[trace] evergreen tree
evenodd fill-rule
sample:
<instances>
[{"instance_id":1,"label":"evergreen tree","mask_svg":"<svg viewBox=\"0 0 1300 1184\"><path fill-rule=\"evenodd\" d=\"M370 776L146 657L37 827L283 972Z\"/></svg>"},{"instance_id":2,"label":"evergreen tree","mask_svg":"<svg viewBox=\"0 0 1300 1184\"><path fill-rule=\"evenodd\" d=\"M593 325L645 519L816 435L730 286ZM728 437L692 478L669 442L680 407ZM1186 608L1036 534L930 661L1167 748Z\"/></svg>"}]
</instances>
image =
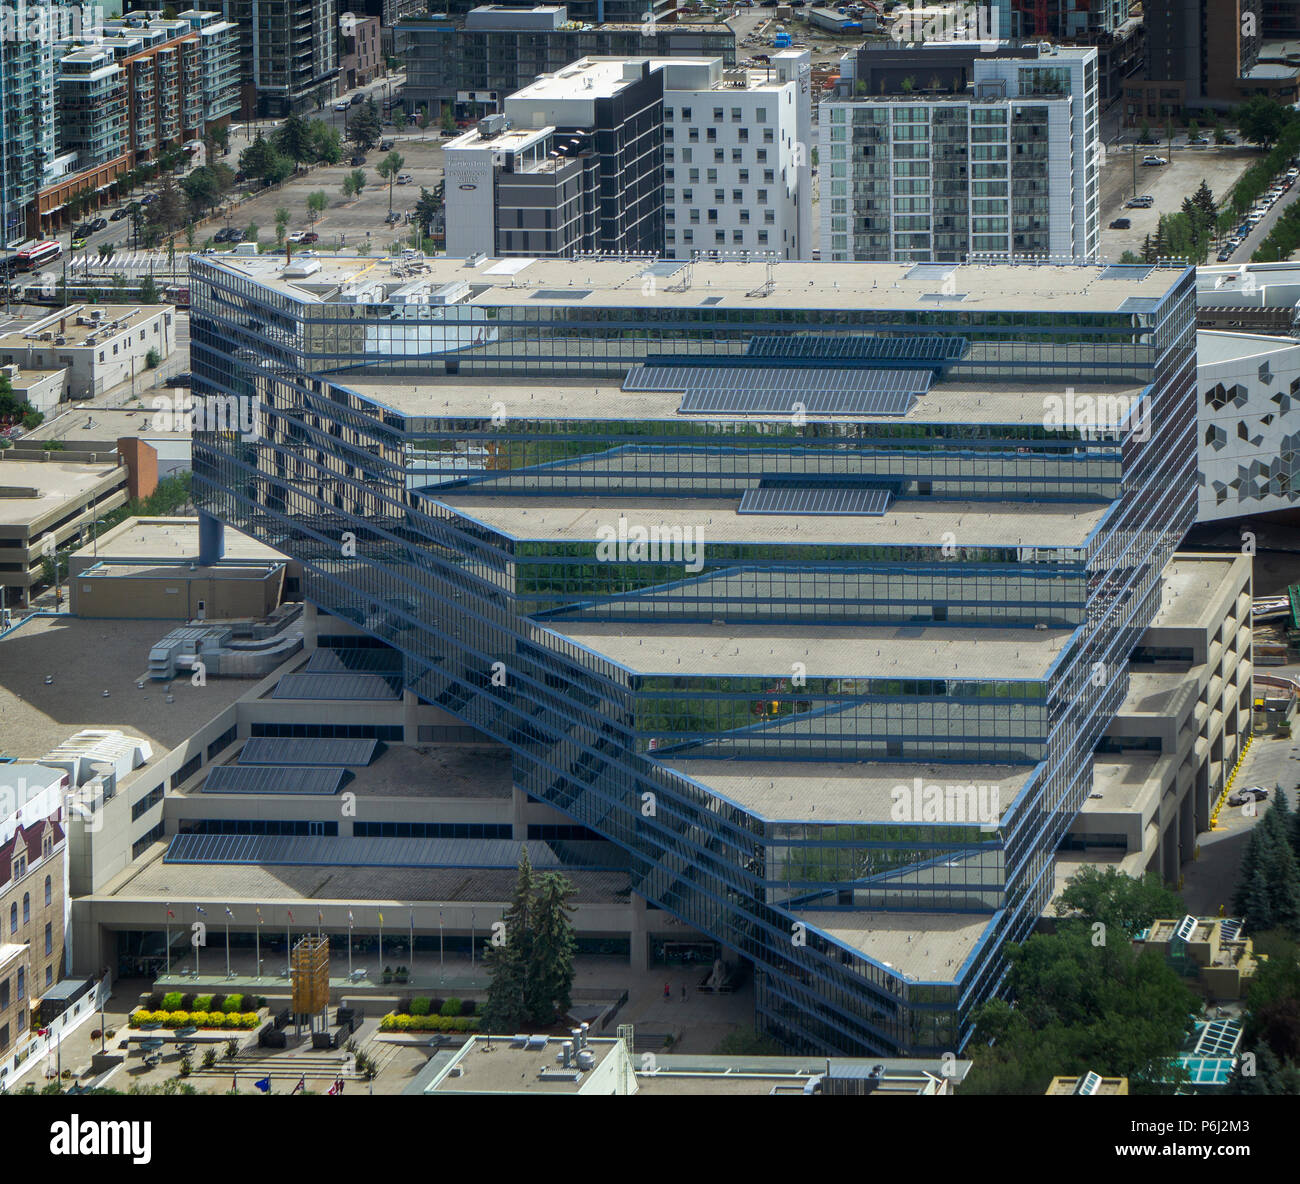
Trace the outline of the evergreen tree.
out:
<instances>
[{"instance_id":1,"label":"evergreen tree","mask_svg":"<svg viewBox=\"0 0 1300 1184\"><path fill-rule=\"evenodd\" d=\"M505 939L502 944L489 944L484 960L492 977L483 1011L483 1029L488 1032L510 1033L518 1030L530 1019L527 998L533 936L534 880L526 847L521 846L516 885L504 915Z\"/></svg>"},{"instance_id":2,"label":"evergreen tree","mask_svg":"<svg viewBox=\"0 0 1300 1184\"><path fill-rule=\"evenodd\" d=\"M348 122L347 129L347 137L363 152L367 151L379 141L382 135L382 124L380 116L373 99L368 99Z\"/></svg>"},{"instance_id":3,"label":"evergreen tree","mask_svg":"<svg viewBox=\"0 0 1300 1184\"><path fill-rule=\"evenodd\" d=\"M1261 873L1269 889L1273 926L1281 926L1293 934L1300 934L1300 869L1286 836L1280 814L1276 815L1277 821L1269 823L1274 814L1271 809L1263 824L1265 837L1261 857Z\"/></svg>"},{"instance_id":4,"label":"evergreen tree","mask_svg":"<svg viewBox=\"0 0 1300 1184\"><path fill-rule=\"evenodd\" d=\"M1192 200L1196 207L1202 211L1205 217L1205 224L1212 227L1215 223L1218 215L1217 205L1212 191L1203 178L1201 183L1193 196Z\"/></svg>"},{"instance_id":5,"label":"evergreen tree","mask_svg":"<svg viewBox=\"0 0 1300 1184\"><path fill-rule=\"evenodd\" d=\"M1260 932L1273 928L1275 923L1272 898L1262 868L1257 866L1238 898L1234 898L1234 908L1244 916L1247 925L1252 932Z\"/></svg>"},{"instance_id":6,"label":"evergreen tree","mask_svg":"<svg viewBox=\"0 0 1300 1184\"><path fill-rule=\"evenodd\" d=\"M534 911L535 930L532 943L528 979L527 1002L529 1014L534 1022L542 1024L553 1022L557 1014L567 1012L570 1006L576 940L570 915L573 910L569 903L574 891L573 884L560 874L551 872L540 877Z\"/></svg>"}]
</instances>

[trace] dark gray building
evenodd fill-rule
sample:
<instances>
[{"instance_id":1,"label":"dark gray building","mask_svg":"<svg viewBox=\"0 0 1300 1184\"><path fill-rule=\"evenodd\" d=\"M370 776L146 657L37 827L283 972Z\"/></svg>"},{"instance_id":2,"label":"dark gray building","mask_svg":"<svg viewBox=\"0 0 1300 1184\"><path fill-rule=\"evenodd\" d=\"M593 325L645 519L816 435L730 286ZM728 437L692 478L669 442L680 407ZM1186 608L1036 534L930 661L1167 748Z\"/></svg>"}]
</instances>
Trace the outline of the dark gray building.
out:
<instances>
[{"instance_id":1,"label":"dark gray building","mask_svg":"<svg viewBox=\"0 0 1300 1184\"><path fill-rule=\"evenodd\" d=\"M430 15L403 19L396 28L397 53L405 60L407 79L404 92L408 111L427 105L431 113L452 102L458 118L473 119L498 111L504 98L543 74L556 72L575 60L589 56L628 57L721 57L729 67L736 62L735 33L725 24L680 25L658 21L621 24L588 24L574 14L575 5L526 8L489 5L474 8L461 22L448 16Z\"/></svg>"},{"instance_id":2,"label":"dark gray building","mask_svg":"<svg viewBox=\"0 0 1300 1184\"><path fill-rule=\"evenodd\" d=\"M241 109L244 117L280 117L317 109L335 95L339 63L339 0L224 0L224 15L240 27L241 83Z\"/></svg>"}]
</instances>

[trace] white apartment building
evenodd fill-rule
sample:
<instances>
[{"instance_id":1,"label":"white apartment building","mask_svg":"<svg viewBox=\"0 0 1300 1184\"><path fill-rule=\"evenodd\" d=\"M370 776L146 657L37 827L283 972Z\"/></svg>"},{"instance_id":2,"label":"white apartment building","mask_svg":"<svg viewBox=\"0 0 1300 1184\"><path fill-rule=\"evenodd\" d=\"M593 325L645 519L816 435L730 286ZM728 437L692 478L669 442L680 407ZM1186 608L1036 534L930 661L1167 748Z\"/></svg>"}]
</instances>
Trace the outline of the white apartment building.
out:
<instances>
[{"instance_id":1,"label":"white apartment building","mask_svg":"<svg viewBox=\"0 0 1300 1184\"><path fill-rule=\"evenodd\" d=\"M240 37L238 25L225 19L221 12L198 9L189 9L178 14L178 19L187 22L199 36L201 49L204 107L204 121L211 124L237 112L240 106Z\"/></svg>"},{"instance_id":2,"label":"white apartment building","mask_svg":"<svg viewBox=\"0 0 1300 1184\"><path fill-rule=\"evenodd\" d=\"M724 67L721 58L673 58L652 60L664 75L666 256L689 259L697 251L768 251L783 259L811 259L814 244L811 214L811 114L810 53L806 50L789 50L771 55L771 70Z\"/></svg>"},{"instance_id":3,"label":"white apartment building","mask_svg":"<svg viewBox=\"0 0 1300 1184\"><path fill-rule=\"evenodd\" d=\"M1099 179L1100 157L1097 49L1058 48L1042 44L990 55L974 55L969 89L947 94L936 88L834 100L821 104L819 135L821 170L821 249L823 259L958 262L980 257L1047 256L1064 260L1095 261L1099 253ZM917 79L927 78L926 46L917 46Z\"/></svg>"}]
</instances>

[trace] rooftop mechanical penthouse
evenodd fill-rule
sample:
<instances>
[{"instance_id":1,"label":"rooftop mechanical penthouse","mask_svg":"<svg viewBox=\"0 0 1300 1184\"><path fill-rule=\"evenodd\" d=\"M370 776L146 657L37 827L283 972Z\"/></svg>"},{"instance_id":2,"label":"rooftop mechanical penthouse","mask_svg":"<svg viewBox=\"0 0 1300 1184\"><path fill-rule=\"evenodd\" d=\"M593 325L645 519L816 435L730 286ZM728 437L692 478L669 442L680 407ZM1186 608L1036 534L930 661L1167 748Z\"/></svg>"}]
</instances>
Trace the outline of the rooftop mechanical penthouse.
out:
<instances>
[{"instance_id":1,"label":"rooftop mechanical penthouse","mask_svg":"<svg viewBox=\"0 0 1300 1184\"><path fill-rule=\"evenodd\" d=\"M1194 273L1175 268L441 259L413 268L369 259L283 259L191 260L195 393L253 400L260 425L255 435L196 431L193 470L211 555L226 521L302 561L306 597L401 651L404 686L511 748L515 783L631 852L637 892L753 961L761 1026L790 1046L826 1053L932 1055L961 1049L970 1036L969 1010L999 987L1005 942L1026 936L1052 893L1054 850L1092 787L1092 750L1129 689L1128 658L1161 604L1161 573L1195 514Z\"/></svg>"}]
</instances>

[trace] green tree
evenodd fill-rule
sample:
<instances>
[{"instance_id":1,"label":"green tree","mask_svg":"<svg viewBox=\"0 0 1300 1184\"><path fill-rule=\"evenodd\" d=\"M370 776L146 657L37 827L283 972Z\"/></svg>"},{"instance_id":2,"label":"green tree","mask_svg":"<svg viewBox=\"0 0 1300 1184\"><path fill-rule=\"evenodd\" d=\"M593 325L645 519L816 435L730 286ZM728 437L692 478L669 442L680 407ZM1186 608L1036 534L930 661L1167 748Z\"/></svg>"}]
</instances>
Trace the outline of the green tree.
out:
<instances>
[{"instance_id":1,"label":"green tree","mask_svg":"<svg viewBox=\"0 0 1300 1184\"><path fill-rule=\"evenodd\" d=\"M389 212L392 212L393 186L396 178L404 166L404 157L396 151L390 151L379 163L376 170L380 177L388 182L389 192Z\"/></svg>"},{"instance_id":2,"label":"green tree","mask_svg":"<svg viewBox=\"0 0 1300 1184\"><path fill-rule=\"evenodd\" d=\"M277 246L282 246L286 235L288 224L291 218L291 214L288 208L284 207L278 207L275 212L275 230Z\"/></svg>"},{"instance_id":3,"label":"green tree","mask_svg":"<svg viewBox=\"0 0 1300 1184\"><path fill-rule=\"evenodd\" d=\"M313 228L320 215L329 207L329 198L326 192L322 190L317 190L309 194L306 200L309 222Z\"/></svg>"},{"instance_id":4,"label":"green tree","mask_svg":"<svg viewBox=\"0 0 1300 1184\"><path fill-rule=\"evenodd\" d=\"M1177 893L1165 887L1156 873L1149 873L1141 879L1129 876L1112 867L1103 869L1093 865L1085 865L1069 879L1055 906L1057 916L1079 920L1091 924L1098 922L1130 939L1158 918L1181 917L1186 911L1182 900ZM1108 934L1108 940L1114 940L1114 935Z\"/></svg>"},{"instance_id":5,"label":"green tree","mask_svg":"<svg viewBox=\"0 0 1300 1184\"><path fill-rule=\"evenodd\" d=\"M315 160L312 129L307 119L297 114L291 114L275 130L271 138L272 146L279 152L298 165Z\"/></svg>"},{"instance_id":6,"label":"green tree","mask_svg":"<svg viewBox=\"0 0 1300 1184\"><path fill-rule=\"evenodd\" d=\"M1144 119L1141 124L1140 129L1140 135L1139 142L1144 145L1148 145L1152 143L1150 122Z\"/></svg>"},{"instance_id":7,"label":"green tree","mask_svg":"<svg viewBox=\"0 0 1300 1184\"><path fill-rule=\"evenodd\" d=\"M433 221L443 208L443 204L436 194L422 186L420 197L416 204L413 214L413 219L418 225L422 234L428 236Z\"/></svg>"},{"instance_id":8,"label":"green tree","mask_svg":"<svg viewBox=\"0 0 1300 1184\"><path fill-rule=\"evenodd\" d=\"M532 870L526 847L521 847L516 884L504 915L504 942L490 943L483 959L491 979L482 1014L482 1026L485 1031L502 1033L518 1031L529 1019L527 1000L529 963L531 959L534 883Z\"/></svg>"},{"instance_id":9,"label":"green tree","mask_svg":"<svg viewBox=\"0 0 1300 1184\"><path fill-rule=\"evenodd\" d=\"M1169 1092L1159 1080L1168 1075L1168 1063L1181 1046L1199 1005L1194 995L1158 953L1147 949L1140 955L1122 934L1110 934L1104 944L1094 944L1092 927L1080 921L1060 921L1057 933L1033 935L1026 943L1006 947L1010 966L1005 987L1015 1001L1015 1008L998 998L975 1009L976 1034L971 1046L974 1064L962 1087L963 1093L1042 1094L1054 1075L1094 1071L1105 1076L1128 1076L1137 1092Z\"/></svg>"},{"instance_id":10,"label":"green tree","mask_svg":"<svg viewBox=\"0 0 1300 1184\"><path fill-rule=\"evenodd\" d=\"M1224 145L1228 143L1229 139L1228 135L1224 128L1222 122L1216 122L1213 131L1213 138L1216 145Z\"/></svg>"},{"instance_id":11,"label":"green tree","mask_svg":"<svg viewBox=\"0 0 1300 1184\"><path fill-rule=\"evenodd\" d=\"M342 157L341 139L337 128L331 126L321 119L311 120L311 159L318 163L331 165L339 163Z\"/></svg>"},{"instance_id":12,"label":"green tree","mask_svg":"<svg viewBox=\"0 0 1300 1184\"><path fill-rule=\"evenodd\" d=\"M141 281L140 292L140 303L145 304L156 304L161 302L161 294L152 276L147 274Z\"/></svg>"},{"instance_id":13,"label":"green tree","mask_svg":"<svg viewBox=\"0 0 1300 1184\"><path fill-rule=\"evenodd\" d=\"M207 135L216 147L223 152L229 148L229 126L213 124L207 128ZM208 161L211 163L211 153Z\"/></svg>"},{"instance_id":14,"label":"green tree","mask_svg":"<svg viewBox=\"0 0 1300 1184\"><path fill-rule=\"evenodd\" d=\"M367 176L364 169L357 168L350 171L344 179L344 195L359 197L367 184Z\"/></svg>"},{"instance_id":15,"label":"green tree","mask_svg":"<svg viewBox=\"0 0 1300 1184\"><path fill-rule=\"evenodd\" d=\"M1239 132L1246 141L1268 148L1278 140L1284 129L1294 120L1294 113L1288 108L1262 95L1257 95L1236 108L1234 114Z\"/></svg>"},{"instance_id":16,"label":"green tree","mask_svg":"<svg viewBox=\"0 0 1300 1184\"><path fill-rule=\"evenodd\" d=\"M347 138L363 152L370 150L382 136L382 125L379 113L373 99L368 99L360 107L355 115L347 123Z\"/></svg>"},{"instance_id":17,"label":"green tree","mask_svg":"<svg viewBox=\"0 0 1300 1184\"><path fill-rule=\"evenodd\" d=\"M544 1025L553 1022L557 1014L566 1013L571 1005L571 991L574 973L573 960L576 949L576 940L571 919L573 909L569 902L574 892L573 884L559 873L549 872L540 876L534 908L534 930L526 993L527 1010L533 1022Z\"/></svg>"},{"instance_id":18,"label":"green tree","mask_svg":"<svg viewBox=\"0 0 1300 1184\"><path fill-rule=\"evenodd\" d=\"M247 177L254 178L269 186L283 181L293 172L294 163L260 135L239 156L239 170Z\"/></svg>"},{"instance_id":19,"label":"green tree","mask_svg":"<svg viewBox=\"0 0 1300 1184\"><path fill-rule=\"evenodd\" d=\"M456 130L456 122L454 114L454 109L452 103L446 103L442 105L441 114L441 126L442 130L448 133L454 133ZM423 108L421 114L427 117L427 108Z\"/></svg>"},{"instance_id":20,"label":"green tree","mask_svg":"<svg viewBox=\"0 0 1300 1184\"><path fill-rule=\"evenodd\" d=\"M258 224L254 222L250 222L244 231L244 241L255 243L259 241L260 229Z\"/></svg>"}]
</instances>

